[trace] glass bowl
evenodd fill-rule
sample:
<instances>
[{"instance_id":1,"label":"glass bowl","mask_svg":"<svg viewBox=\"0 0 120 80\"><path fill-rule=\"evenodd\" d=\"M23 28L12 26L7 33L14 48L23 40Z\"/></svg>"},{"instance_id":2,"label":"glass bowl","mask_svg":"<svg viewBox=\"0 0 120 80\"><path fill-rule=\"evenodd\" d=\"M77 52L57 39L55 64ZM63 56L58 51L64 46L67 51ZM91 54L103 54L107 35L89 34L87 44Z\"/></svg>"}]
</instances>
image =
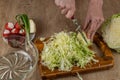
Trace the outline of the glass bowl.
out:
<instances>
[{"instance_id":1,"label":"glass bowl","mask_svg":"<svg viewBox=\"0 0 120 80\"><path fill-rule=\"evenodd\" d=\"M8 42L8 44L6 44L5 50L0 57L0 80L25 80L29 78L33 75L36 70L37 65L38 61L38 51L34 44L32 43L34 42L30 42L32 46L31 48L31 46L26 50L24 43L25 39L23 36L15 35L14 36L10 36L7 38L5 39L9 39Z\"/></svg>"}]
</instances>

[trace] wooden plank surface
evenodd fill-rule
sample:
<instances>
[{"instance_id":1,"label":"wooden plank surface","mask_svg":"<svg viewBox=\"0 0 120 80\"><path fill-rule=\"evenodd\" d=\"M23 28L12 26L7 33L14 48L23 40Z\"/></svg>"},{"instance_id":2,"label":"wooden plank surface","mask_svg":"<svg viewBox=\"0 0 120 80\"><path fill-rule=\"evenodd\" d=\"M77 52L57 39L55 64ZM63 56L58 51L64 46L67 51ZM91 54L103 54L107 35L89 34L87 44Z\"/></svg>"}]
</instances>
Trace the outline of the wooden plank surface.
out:
<instances>
[{"instance_id":1,"label":"wooden plank surface","mask_svg":"<svg viewBox=\"0 0 120 80\"><path fill-rule=\"evenodd\" d=\"M37 36L44 36L46 37L51 35L55 32L59 32L59 31L67 29L67 30L71 30L75 29L75 28L70 20L66 19L62 14L61 16L59 9L55 6L54 1L55 0L0 0L0 33L1 35L3 28L4 24L9 21L15 22L15 15L21 13L25 13L29 15L30 17L34 19L37 25ZM95 72L93 73L81 74L84 80L120 80L120 54L113 52L115 61L115 65L112 69L108 70ZM105 18L107 18L112 15L120 12L120 0L104 0L104 4L103 9ZM75 14L79 21L83 24L85 17L87 9L88 3L89 0L76 0L76 4L77 10ZM6 45L2 40L2 36L0 35L0 44L1 48L0 49L0 55L3 54L4 54ZM75 76L71 76L67 77L62 77L55 80L80 80ZM30 80L41 80L40 76L38 75L37 70L35 74L31 79L27 79Z\"/></svg>"}]
</instances>

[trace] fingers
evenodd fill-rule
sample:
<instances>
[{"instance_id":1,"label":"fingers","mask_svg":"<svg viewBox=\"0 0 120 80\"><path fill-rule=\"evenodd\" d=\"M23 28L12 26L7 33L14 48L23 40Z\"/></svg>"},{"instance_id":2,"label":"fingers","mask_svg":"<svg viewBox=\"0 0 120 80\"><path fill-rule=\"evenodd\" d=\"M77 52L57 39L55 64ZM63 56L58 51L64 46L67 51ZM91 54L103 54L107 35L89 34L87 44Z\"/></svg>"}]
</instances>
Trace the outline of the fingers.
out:
<instances>
[{"instance_id":1,"label":"fingers","mask_svg":"<svg viewBox=\"0 0 120 80\"><path fill-rule=\"evenodd\" d=\"M94 19L92 20L91 21L91 22L89 26L84 30L87 34L87 36L90 40L91 38L91 42L92 41L96 32L102 23L103 23L104 19ZM86 23L87 26L89 23ZM90 21L89 20L89 22L90 22Z\"/></svg>"},{"instance_id":2,"label":"fingers","mask_svg":"<svg viewBox=\"0 0 120 80\"><path fill-rule=\"evenodd\" d=\"M65 5L63 1L61 0L55 0L55 3L60 9L64 9L65 7Z\"/></svg>"},{"instance_id":3,"label":"fingers","mask_svg":"<svg viewBox=\"0 0 120 80\"><path fill-rule=\"evenodd\" d=\"M66 9L62 9L61 12L61 14L67 14L68 10L69 9L64 8Z\"/></svg>"},{"instance_id":4,"label":"fingers","mask_svg":"<svg viewBox=\"0 0 120 80\"><path fill-rule=\"evenodd\" d=\"M60 1L59 4L59 8L62 9L66 8L66 7L63 1Z\"/></svg>"},{"instance_id":5,"label":"fingers","mask_svg":"<svg viewBox=\"0 0 120 80\"><path fill-rule=\"evenodd\" d=\"M90 21L88 17L86 17L85 23L83 27L81 28L85 31L89 25Z\"/></svg>"},{"instance_id":6,"label":"fingers","mask_svg":"<svg viewBox=\"0 0 120 80\"><path fill-rule=\"evenodd\" d=\"M73 0L55 0L55 4L61 9L61 14L63 14L67 17L66 18L72 19L70 18L74 15L75 11L75 1Z\"/></svg>"},{"instance_id":7,"label":"fingers","mask_svg":"<svg viewBox=\"0 0 120 80\"><path fill-rule=\"evenodd\" d=\"M63 14L67 17L65 18L71 19L75 12L75 8L68 7L64 7L64 9L62 6L61 14Z\"/></svg>"},{"instance_id":8,"label":"fingers","mask_svg":"<svg viewBox=\"0 0 120 80\"><path fill-rule=\"evenodd\" d=\"M88 27L86 33L87 31L87 37L92 40L93 39L93 35L94 35L96 31L97 21L96 20L92 20L91 23L92 24Z\"/></svg>"},{"instance_id":9,"label":"fingers","mask_svg":"<svg viewBox=\"0 0 120 80\"><path fill-rule=\"evenodd\" d=\"M104 19L100 19L97 23L95 30L96 31L92 33L91 38L93 40L95 34L98 29L104 21Z\"/></svg>"},{"instance_id":10,"label":"fingers","mask_svg":"<svg viewBox=\"0 0 120 80\"><path fill-rule=\"evenodd\" d=\"M59 7L60 7L60 0L55 0L55 4Z\"/></svg>"},{"instance_id":11,"label":"fingers","mask_svg":"<svg viewBox=\"0 0 120 80\"><path fill-rule=\"evenodd\" d=\"M75 10L71 9L73 10L68 10L67 14L66 15L65 14L66 18L71 19L73 16L75 12Z\"/></svg>"}]
</instances>

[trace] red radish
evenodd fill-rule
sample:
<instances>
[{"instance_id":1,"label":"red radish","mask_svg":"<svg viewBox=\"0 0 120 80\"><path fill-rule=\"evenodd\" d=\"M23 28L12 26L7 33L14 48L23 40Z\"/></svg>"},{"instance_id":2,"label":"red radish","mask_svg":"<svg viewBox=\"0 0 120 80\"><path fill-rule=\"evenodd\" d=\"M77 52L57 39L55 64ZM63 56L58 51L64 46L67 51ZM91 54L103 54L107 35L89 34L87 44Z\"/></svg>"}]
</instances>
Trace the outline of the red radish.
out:
<instances>
[{"instance_id":1,"label":"red radish","mask_svg":"<svg viewBox=\"0 0 120 80\"><path fill-rule=\"evenodd\" d=\"M23 29L22 28L19 32L19 34L23 35L24 37L25 35L25 30Z\"/></svg>"},{"instance_id":2,"label":"red radish","mask_svg":"<svg viewBox=\"0 0 120 80\"><path fill-rule=\"evenodd\" d=\"M5 29L10 30L11 30L15 27L14 26L12 22L9 22L5 24Z\"/></svg>"},{"instance_id":3,"label":"red radish","mask_svg":"<svg viewBox=\"0 0 120 80\"><path fill-rule=\"evenodd\" d=\"M17 22L16 21L15 28L19 30L21 29L21 28L20 24Z\"/></svg>"},{"instance_id":4,"label":"red radish","mask_svg":"<svg viewBox=\"0 0 120 80\"><path fill-rule=\"evenodd\" d=\"M11 33L14 34L19 34L19 30L15 28L11 30Z\"/></svg>"},{"instance_id":5,"label":"red radish","mask_svg":"<svg viewBox=\"0 0 120 80\"><path fill-rule=\"evenodd\" d=\"M3 33L3 37L8 37L10 35L10 31L5 29Z\"/></svg>"}]
</instances>

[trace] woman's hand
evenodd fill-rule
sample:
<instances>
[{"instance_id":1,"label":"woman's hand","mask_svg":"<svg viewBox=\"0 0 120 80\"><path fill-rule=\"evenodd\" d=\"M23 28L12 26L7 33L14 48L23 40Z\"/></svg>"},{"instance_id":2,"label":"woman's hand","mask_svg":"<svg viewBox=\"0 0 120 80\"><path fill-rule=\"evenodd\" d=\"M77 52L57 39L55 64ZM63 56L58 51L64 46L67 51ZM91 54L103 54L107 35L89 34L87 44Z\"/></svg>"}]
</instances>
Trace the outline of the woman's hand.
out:
<instances>
[{"instance_id":1,"label":"woman's hand","mask_svg":"<svg viewBox=\"0 0 120 80\"><path fill-rule=\"evenodd\" d=\"M67 18L71 19L75 12L75 8L76 10L75 5L75 0L55 0L55 4L61 9L61 14L64 14L66 17Z\"/></svg>"},{"instance_id":2,"label":"woman's hand","mask_svg":"<svg viewBox=\"0 0 120 80\"><path fill-rule=\"evenodd\" d=\"M102 8L103 2L102 0L90 0L90 1L87 14L85 22L83 29L86 33L88 38L92 40L93 40L93 38L96 32L104 20Z\"/></svg>"}]
</instances>

